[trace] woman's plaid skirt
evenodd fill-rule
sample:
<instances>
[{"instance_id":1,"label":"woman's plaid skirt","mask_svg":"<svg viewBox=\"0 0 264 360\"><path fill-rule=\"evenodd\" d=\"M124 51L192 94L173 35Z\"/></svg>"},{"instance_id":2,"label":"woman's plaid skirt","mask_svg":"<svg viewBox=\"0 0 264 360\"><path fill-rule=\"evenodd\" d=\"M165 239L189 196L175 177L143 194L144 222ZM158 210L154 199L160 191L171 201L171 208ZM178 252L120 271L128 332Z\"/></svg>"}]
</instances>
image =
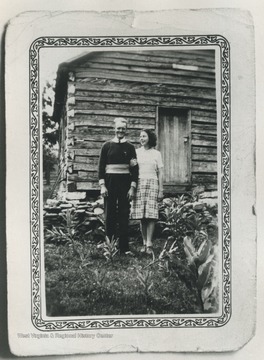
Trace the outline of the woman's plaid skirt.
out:
<instances>
[{"instance_id":1,"label":"woman's plaid skirt","mask_svg":"<svg viewBox=\"0 0 264 360\"><path fill-rule=\"evenodd\" d=\"M131 219L140 219L145 218L158 219L158 179L139 179L135 198L132 202L131 207Z\"/></svg>"}]
</instances>

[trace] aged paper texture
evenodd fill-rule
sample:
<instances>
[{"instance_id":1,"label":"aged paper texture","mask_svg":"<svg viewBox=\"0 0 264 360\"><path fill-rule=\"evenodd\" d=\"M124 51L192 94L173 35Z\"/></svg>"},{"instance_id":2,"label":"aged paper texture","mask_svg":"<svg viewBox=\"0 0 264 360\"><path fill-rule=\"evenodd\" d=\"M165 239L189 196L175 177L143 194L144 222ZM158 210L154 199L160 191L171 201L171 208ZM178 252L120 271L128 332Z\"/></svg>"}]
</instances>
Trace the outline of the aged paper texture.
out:
<instances>
[{"instance_id":1,"label":"aged paper texture","mask_svg":"<svg viewBox=\"0 0 264 360\"><path fill-rule=\"evenodd\" d=\"M8 326L10 348L15 355L51 355L120 352L220 352L240 349L254 335L255 315L256 222L254 213L255 195L255 99L254 38L252 18L248 12L228 9L209 10L183 10L152 12L74 12L64 13L30 12L19 15L10 21L6 36L7 195ZM161 218L168 228L161 228L161 248L154 242L154 255L147 260L138 251L137 234L132 244L135 258L123 260L117 254L113 243L105 244L97 240L101 232L92 227L103 212L100 200L96 202L99 193L96 173L100 146L112 135L112 120L120 116L128 118L130 141L137 145L141 128L156 130L159 149L162 153L164 165L164 191L163 216L183 212L180 201L193 212L184 212L181 218ZM59 159L58 174L46 197L48 176L45 145L50 144L53 134L57 134ZM114 283L118 273L120 287L130 280L135 288L121 291ZM78 217L87 216L77 227L71 211ZM72 259L76 259L75 275L71 270ZM184 194L192 194L192 200L184 201ZM192 220L192 228L186 223L186 217ZM65 219L64 227L58 222L58 218ZM174 219L180 219L174 228ZM87 230L80 230L80 224Z\"/></svg>"}]
</instances>

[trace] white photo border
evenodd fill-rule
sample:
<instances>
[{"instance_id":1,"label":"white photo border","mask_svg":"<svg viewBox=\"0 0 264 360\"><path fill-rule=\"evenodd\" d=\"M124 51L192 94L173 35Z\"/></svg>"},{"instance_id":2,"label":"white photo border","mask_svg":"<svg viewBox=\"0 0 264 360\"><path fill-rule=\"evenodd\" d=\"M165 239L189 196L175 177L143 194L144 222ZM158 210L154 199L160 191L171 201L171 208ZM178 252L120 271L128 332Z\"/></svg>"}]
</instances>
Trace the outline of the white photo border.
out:
<instances>
[{"instance_id":1,"label":"white photo border","mask_svg":"<svg viewBox=\"0 0 264 360\"><path fill-rule=\"evenodd\" d=\"M113 37L109 36L101 37L39 37L31 45L29 51L29 60L30 136L30 198L31 272L31 319L33 324L38 330L47 331L83 330L133 328L212 328L221 327L227 324L231 317L231 190L231 144L230 121L231 110L230 87L230 45L226 38L220 35L200 35L182 36L123 36ZM41 233L40 218L41 214L40 207L41 203L40 198L41 181L40 170L41 162L40 158L41 136L40 120L41 116L40 106L41 96L39 89L40 82L39 71L39 51L43 48L73 47L88 48L111 48L115 49L127 47L144 49L152 46L163 48L168 46L177 48L177 46L200 47L218 46L220 50L220 77L221 99L220 107L221 119L221 166L220 189L219 193L221 197L218 201L219 213L221 210L222 244L222 307L220 316L205 313L203 317L195 315L175 315L143 317L145 316L121 317L108 316L102 317L83 317L79 319L71 317L60 319L42 319L41 277L43 276L41 269Z\"/></svg>"}]
</instances>

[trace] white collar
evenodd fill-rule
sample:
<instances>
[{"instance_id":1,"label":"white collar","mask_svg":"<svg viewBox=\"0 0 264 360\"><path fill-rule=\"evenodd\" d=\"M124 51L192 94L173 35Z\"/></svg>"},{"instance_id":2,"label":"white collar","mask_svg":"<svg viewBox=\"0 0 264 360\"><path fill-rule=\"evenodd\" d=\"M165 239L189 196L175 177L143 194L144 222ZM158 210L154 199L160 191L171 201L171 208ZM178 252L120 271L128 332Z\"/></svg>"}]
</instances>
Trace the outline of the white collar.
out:
<instances>
[{"instance_id":1,"label":"white collar","mask_svg":"<svg viewBox=\"0 0 264 360\"><path fill-rule=\"evenodd\" d=\"M123 138L119 141L119 140L116 135L112 140L113 142L117 143L121 142L119 143L123 143L127 141L127 139L125 137Z\"/></svg>"}]
</instances>

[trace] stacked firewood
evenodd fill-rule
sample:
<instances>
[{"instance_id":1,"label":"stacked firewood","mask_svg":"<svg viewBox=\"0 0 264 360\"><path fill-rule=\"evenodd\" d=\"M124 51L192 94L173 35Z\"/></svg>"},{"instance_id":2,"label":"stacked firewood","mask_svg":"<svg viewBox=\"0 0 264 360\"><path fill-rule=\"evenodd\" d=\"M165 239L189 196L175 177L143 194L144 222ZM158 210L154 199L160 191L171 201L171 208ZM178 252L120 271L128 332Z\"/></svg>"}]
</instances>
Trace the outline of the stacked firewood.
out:
<instances>
[{"instance_id":1,"label":"stacked firewood","mask_svg":"<svg viewBox=\"0 0 264 360\"><path fill-rule=\"evenodd\" d=\"M98 221L98 216L102 216L104 211L103 208L103 199L99 199L94 202L73 200L69 201L65 200L66 201L60 200L48 199L44 207L43 214L44 224L44 228L51 229L52 226L59 227L63 221L64 216L69 210L74 217L75 217L76 221L82 221L85 226L86 224L88 228L93 228Z\"/></svg>"}]
</instances>

